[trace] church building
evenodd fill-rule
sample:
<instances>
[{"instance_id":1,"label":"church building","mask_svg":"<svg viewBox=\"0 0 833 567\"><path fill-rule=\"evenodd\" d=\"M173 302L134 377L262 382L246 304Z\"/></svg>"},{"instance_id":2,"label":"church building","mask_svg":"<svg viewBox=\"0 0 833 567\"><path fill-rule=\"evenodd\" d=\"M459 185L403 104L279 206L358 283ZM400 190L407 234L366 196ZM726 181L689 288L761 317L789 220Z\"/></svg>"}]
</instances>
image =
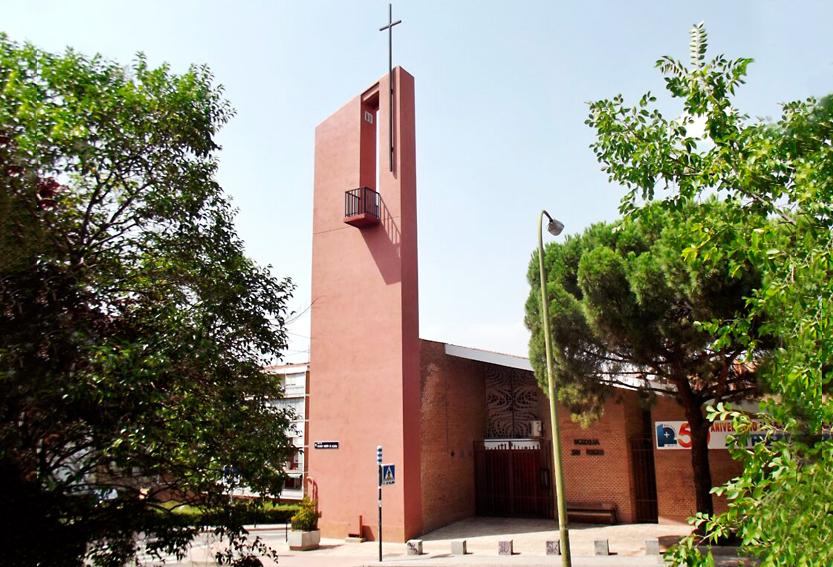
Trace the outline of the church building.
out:
<instances>
[{"instance_id":1,"label":"church building","mask_svg":"<svg viewBox=\"0 0 833 567\"><path fill-rule=\"evenodd\" d=\"M316 128L313 233L311 332L306 469L307 494L318 499L323 538L378 538L378 487L377 446L382 446L382 462L394 465L389 484L382 488L384 540L401 542L472 515L555 518L555 504L548 400L536 381L528 359L420 339L417 232L417 191L414 78L399 66L336 111ZM568 410L561 408L562 453L570 521L599 520L614 522L682 522L696 510L690 455L684 444L683 409L671 398L662 398L649 409L641 407L636 392L620 388L607 404L602 418L585 430L571 420ZM715 486L736 475L740 469L723 448L710 450L712 476Z\"/></svg>"}]
</instances>

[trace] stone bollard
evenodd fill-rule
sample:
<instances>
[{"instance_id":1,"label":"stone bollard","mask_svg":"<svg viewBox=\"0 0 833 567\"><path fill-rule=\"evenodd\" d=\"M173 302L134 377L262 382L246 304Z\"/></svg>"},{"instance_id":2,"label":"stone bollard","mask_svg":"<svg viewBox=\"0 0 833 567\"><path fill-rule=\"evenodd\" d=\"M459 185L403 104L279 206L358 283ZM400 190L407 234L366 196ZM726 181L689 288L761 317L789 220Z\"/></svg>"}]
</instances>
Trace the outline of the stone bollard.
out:
<instances>
[{"instance_id":1,"label":"stone bollard","mask_svg":"<svg viewBox=\"0 0 833 567\"><path fill-rule=\"evenodd\" d=\"M451 540L451 555L466 555L467 551L467 541L464 539L460 539L456 540Z\"/></svg>"},{"instance_id":2,"label":"stone bollard","mask_svg":"<svg viewBox=\"0 0 833 567\"><path fill-rule=\"evenodd\" d=\"M609 546L607 538L602 540L594 540L594 551L596 556L609 556Z\"/></svg>"},{"instance_id":3,"label":"stone bollard","mask_svg":"<svg viewBox=\"0 0 833 567\"><path fill-rule=\"evenodd\" d=\"M660 555L658 538L651 538L645 540L646 555Z\"/></svg>"},{"instance_id":4,"label":"stone bollard","mask_svg":"<svg viewBox=\"0 0 833 567\"><path fill-rule=\"evenodd\" d=\"M546 555L561 555L561 551L560 540L553 541L546 541Z\"/></svg>"},{"instance_id":5,"label":"stone bollard","mask_svg":"<svg viewBox=\"0 0 833 567\"><path fill-rule=\"evenodd\" d=\"M499 541L499 548L498 546L499 555L513 555L513 540L509 540L507 541Z\"/></svg>"},{"instance_id":6,"label":"stone bollard","mask_svg":"<svg viewBox=\"0 0 833 567\"><path fill-rule=\"evenodd\" d=\"M408 540L406 544L407 548L407 555L423 555L423 540L415 539L411 539L413 540Z\"/></svg>"}]
</instances>

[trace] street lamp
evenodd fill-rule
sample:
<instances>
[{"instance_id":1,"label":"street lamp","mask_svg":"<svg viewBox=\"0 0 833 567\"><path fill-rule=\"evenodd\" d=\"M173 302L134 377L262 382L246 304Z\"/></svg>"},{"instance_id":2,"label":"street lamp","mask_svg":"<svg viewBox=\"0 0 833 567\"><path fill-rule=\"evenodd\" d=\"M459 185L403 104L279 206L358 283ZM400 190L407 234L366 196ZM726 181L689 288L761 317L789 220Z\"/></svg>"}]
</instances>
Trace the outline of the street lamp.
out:
<instances>
[{"instance_id":1,"label":"street lamp","mask_svg":"<svg viewBox=\"0 0 833 567\"><path fill-rule=\"evenodd\" d=\"M555 476L561 551L563 567L571 567L571 557L569 541L561 449L561 443L558 416L558 410L553 377L553 366L546 286L547 281L544 260L544 254L542 228L544 215L549 219L547 229L552 235L557 236L561 233L564 227L563 223L553 218L543 209L539 215L538 230L538 243L542 309L547 365L548 391L553 442L553 461Z\"/></svg>"}]
</instances>

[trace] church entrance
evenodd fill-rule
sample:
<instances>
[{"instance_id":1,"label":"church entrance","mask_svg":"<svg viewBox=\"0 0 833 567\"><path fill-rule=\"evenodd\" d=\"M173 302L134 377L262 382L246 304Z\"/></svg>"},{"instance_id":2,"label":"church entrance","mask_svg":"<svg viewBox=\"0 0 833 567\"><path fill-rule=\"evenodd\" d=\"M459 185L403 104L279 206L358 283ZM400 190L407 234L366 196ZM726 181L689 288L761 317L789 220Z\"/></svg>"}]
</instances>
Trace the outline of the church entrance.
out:
<instances>
[{"instance_id":1,"label":"church entrance","mask_svg":"<svg viewBox=\"0 0 833 567\"><path fill-rule=\"evenodd\" d=\"M531 518L554 518L550 442L541 438L540 406L539 397L540 389L531 372L497 365L486 365L485 380L487 404L487 440L474 442L476 515L485 516Z\"/></svg>"},{"instance_id":2,"label":"church entrance","mask_svg":"<svg viewBox=\"0 0 833 567\"><path fill-rule=\"evenodd\" d=\"M532 440L510 440L490 439L474 443L475 472L476 513L480 516L535 518L550 519L554 517L551 467L551 449L548 441L536 439Z\"/></svg>"}]
</instances>

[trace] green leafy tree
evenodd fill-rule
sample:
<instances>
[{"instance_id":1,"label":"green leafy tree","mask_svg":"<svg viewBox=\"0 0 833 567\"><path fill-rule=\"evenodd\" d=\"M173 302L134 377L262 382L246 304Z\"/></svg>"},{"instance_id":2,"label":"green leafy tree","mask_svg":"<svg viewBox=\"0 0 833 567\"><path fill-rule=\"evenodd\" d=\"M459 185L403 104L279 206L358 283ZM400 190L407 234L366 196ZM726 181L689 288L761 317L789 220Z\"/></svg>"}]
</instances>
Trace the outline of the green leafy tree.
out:
<instances>
[{"instance_id":1,"label":"green leafy tree","mask_svg":"<svg viewBox=\"0 0 833 567\"><path fill-rule=\"evenodd\" d=\"M586 421L597 417L614 384L637 389L650 397L658 393L674 395L683 408L691 430L691 454L697 510L711 515L713 508L708 448L709 425L704 406L709 403L742 400L758 393L755 372L739 363L746 353L746 342L733 340L715 349L710 334L697 325L697 321L729 321L745 311L744 297L759 285L759 273L749 265L736 279L724 278L725 266L708 266L699 261L686 262L681 254L689 241L689 217L697 209L719 209L719 204L711 202L672 213L653 207L650 214L623 220L614 224L597 224L562 244L550 243L545 252L550 317L557 360L555 374L561 402ZM546 387L546 362L540 314L540 290L537 253L530 264L528 279L532 288L526 306L526 324L531 329L530 356L542 387Z\"/></svg>"},{"instance_id":2,"label":"green leafy tree","mask_svg":"<svg viewBox=\"0 0 833 567\"><path fill-rule=\"evenodd\" d=\"M218 147L213 138L233 113L205 66L177 76L166 67L150 68L142 56L128 67L71 52L56 55L0 38L0 456L0 527L5 565L121 565L141 550L153 554L182 553L198 530L179 521L163 503L170 497L211 512L218 533L232 542L222 560L252 562L252 553L265 551L259 541L249 542L241 525L246 506L230 500L230 489L243 486L264 496L277 495L283 483L282 465L293 449L285 434L289 417L272 403L281 395L280 385L261 368L285 347L284 315L292 284L277 280L246 257L233 225L233 211L215 179Z\"/></svg>"},{"instance_id":3,"label":"green leafy tree","mask_svg":"<svg viewBox=\"0 0 833 567\"><path fill-rule=\"evenodd\" d=\"M772 362L761 374L774 395L764 401L761 414L750 416L722 405L712 409L712 417L733 418L740 442L733 454L744 462L744 473L716 491L729 497L729 511L715 518L700 516L693 521L713 539L735 530L745 552L760 556L763 566L830 565L833 561L833 449L829 428L833 421L833 401L830 396L833 362L833 265L831 235L833 219L833 97L785 103L778 122L754 121L739 111L733 101L735 91L743 82L751 59L706 58L707 35L701 23L691 31L691 62L689 67L668 56L657 62L671 97L681 102L681 118L668 120L653 108L654 97L648 94L631 108L619 97L592 103L589 124L597 130L596 154L611 179L628 187L621 211L639 216L653 209L642 204L655 199L670 211L708 195L716 196L725 206L716 214L694 218L689 226L692 244L684 252L689 261L724 267L726 279L742 277L749 263L761 272L762 284L748 295L746 317L725 323L703 320L716 348L736 339L748 342L747 358L755 355L763 340L776 344ZM689 539L673 553L676 564L711 564L711 557L702 558ZM751 416L765 420L766 441L746 449ZM706 123L702 135L690 129L695 120ZM757 328L749 322L762 318L768 322Z\"/></svg>"}]
</instances>

